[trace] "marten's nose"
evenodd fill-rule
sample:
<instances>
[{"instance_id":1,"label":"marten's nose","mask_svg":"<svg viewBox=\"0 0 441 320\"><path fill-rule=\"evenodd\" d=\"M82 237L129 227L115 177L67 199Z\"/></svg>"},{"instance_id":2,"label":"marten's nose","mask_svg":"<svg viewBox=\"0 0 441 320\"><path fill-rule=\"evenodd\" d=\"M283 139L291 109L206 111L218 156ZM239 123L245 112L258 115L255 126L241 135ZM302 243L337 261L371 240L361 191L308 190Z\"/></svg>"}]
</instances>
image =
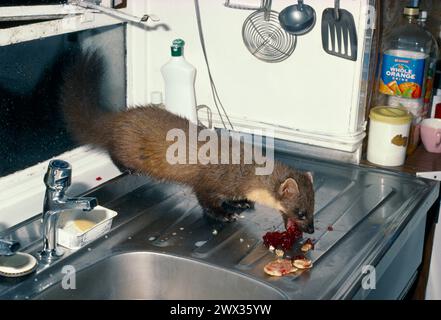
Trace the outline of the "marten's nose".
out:
<instances>
[{"instance_id":1,"label":"marten's nose","mask_svg":"<svg viewBox=\"0 0 441 320\"><path fill-rule=\"evenodd\" d=\"M310 234L314 233L315 229L314 231L314 225L312 224L307 226L306 227L305 232L309 234Z\"/></svg>"}]
</instances>

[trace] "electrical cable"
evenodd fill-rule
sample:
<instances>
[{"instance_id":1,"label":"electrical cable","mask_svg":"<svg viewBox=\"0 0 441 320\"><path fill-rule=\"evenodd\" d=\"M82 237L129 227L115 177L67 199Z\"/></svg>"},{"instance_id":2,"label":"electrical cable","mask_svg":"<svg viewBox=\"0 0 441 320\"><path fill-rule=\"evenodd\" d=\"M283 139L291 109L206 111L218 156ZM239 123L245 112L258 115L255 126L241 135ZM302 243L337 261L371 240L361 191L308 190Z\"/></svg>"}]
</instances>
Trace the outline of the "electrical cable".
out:
<instances>
[{"instance_id":1,"label":"electrical cable","mask_svg":"<svg viewBox=\"0 0 441 320\"><path fill-rule=\"evenodd\" d=\"M202 21L201 17L199 4L199 0L194 0L195 9L197 22L198 26L198 31L201 45L210 81L210 85L214 102L215 105L220 117L222 123L225 129L227 129L227 127L224 120L220 108L222 110L225 116L231 129L231 130L235 130L229 118L221 101L215 84L213 78L210 67L206 50L205 41L203 32L202 27Z\"/></svg>"}]
</instances>

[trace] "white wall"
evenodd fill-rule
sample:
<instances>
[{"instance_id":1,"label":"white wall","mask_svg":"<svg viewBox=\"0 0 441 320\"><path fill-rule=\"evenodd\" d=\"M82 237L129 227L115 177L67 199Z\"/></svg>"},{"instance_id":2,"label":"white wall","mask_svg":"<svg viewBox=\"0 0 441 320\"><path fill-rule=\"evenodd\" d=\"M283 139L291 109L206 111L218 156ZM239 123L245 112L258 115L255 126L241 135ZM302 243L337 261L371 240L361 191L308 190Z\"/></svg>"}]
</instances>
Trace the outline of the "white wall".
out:
<instances>
[{"instance_id":1,"label":"white wall","mask_svg":"<svg viewBox=\"0 0 441 320\"><path fill-rule=\"evenodd\" d=\"M327 54L322 50L321 37L321 16L324 9L333 6L334 0L306 0L317 11L317 24L311 32L298 38L297 47L292 56L280 63L265 63L253 57L245 47L242 38L242 24L251 11L226 8L223 0L199 0L208 56L214 78L224 106L237 125L244 127L258 127L263 122L274 128L282 126L278 131L287 134L292 140L354 151L364 135L362 126L363 122L359 120L359 96L362 65L367 2L362 0L341 0L341 7L352 12L358 27L359 43L358 62L341 59ZM139 103L143 98L149 100L149 92L156 90L163 91L163 84L160 68L169 58L171 41L176 38L182 38L186 41L185 58L197 68L196 91L198 104L206 104L214 108L208 77L199 40L193 0L145 0L129 2L129 11L141 15L141 10L158 15L161 19L160 26L155 29L156 23L149 22L150 31L144 32L137 30L138 36L133 38L134 48L129 47L129 57L131 49L138 58L142 50L147 60L147 64L140 60L134 73L147 73L147 82L142 90L132 87L135 98L131 101ZM296 2L292 0L273 1L273 10L280 11L285 7ZM168 25L169 31L162 27L163 23ZM334 146L333 141L345 142Z\"/></svg>"}]
</instances>

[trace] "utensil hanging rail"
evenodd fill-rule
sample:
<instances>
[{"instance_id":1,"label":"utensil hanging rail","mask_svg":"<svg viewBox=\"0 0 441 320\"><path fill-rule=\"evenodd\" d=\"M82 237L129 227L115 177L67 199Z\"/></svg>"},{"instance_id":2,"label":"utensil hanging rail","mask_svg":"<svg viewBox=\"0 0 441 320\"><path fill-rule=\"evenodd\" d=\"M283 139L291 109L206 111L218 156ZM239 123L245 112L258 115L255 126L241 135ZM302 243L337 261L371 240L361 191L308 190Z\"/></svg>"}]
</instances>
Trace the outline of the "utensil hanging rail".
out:
<instances>
[{"instance_id":1,"label":"utensil hanging rail","mask_svg":"<svg viewBox=\"0 0 441 320\"><path fill-rule=\"evenodd\" d=\"M68 15L78 15L83 14L86 10L83 8L78 8L77 6L69 5L39 5L37 6L18 6L0 7L0 21L26 21L39 20L60 19Z\"/></svg>"},{"instance_id":2,"label":"utensil hanging rail","mask_svg":"<svg viewBox=\"0 0 441 320\"><path fill-rule=\"evenodd\" d=\"M145 14L140 17L125 13L115 9L105 7L91 3L87 1L79 1L73 4L88 9L94 9L111 16L126 21L137 23L143 23L148 21L149 19L155 22L161 21L158 16L154 15Z\"/></svg>"}]
</instances>

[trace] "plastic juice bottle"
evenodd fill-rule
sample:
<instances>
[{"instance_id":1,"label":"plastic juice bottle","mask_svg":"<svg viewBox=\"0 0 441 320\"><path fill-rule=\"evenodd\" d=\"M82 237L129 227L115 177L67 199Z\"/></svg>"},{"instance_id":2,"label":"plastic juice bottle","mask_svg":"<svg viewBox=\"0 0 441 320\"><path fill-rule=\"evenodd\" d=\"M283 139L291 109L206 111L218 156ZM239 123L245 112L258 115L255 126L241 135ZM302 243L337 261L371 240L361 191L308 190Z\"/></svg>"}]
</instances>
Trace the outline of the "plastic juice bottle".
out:
<instances>
[{"instance_id":1,"label":"plastic juice bottle","mask_svg":"<svg viewBox=\"0 0 441 320\"><path fill-rule=\"evenodd\" d=\"M433 45L432 51L430 55L429 66L427 75L426 86L426 92L424 98L424 114L428 116L430 111L432 99L434 97L436 89L434 91L434 84L436 72L437 62L439 58L439 47L436 38L430 32L426 27L426 23L427 21L428 15L427 11L421 11L419 15L418 21L418 25L425 29L428 34L432 37ZM434 110L431 112L434 113Z\"/></svg>"},{"instance_id":2,"label":"plastic juice bottle","mask_svg":"<svg viewBox=\"0 0 441 320\"><path fill-rule=\"evenodd\" d=\"M417 148L419 141L419 125L423 118L423 111L427 72L429 67L429 58L434 44L431 36L422 27L417 24L417 20L419 15L419 8L405 7L403 14L403 19L400 26L387 38L383 42L382 54L379 84L378 93L379 91L378 102L381 104L396 107L401 107L411 112L414 117L409 138L409 142L407 154L411 154Z\"/></svg>"},{"instance_id":3,"label":"plastic juice bottle","mask_svg":"<svg viewBox=\"0 0 441 320\"><path fill-rule=\"evenodd\" d=\"M195 85L196 69L189 63L185 59L183 55L183 51L185 43L182 39L177 39L173 41L171 48L171 59L160 69L163 76L165 85L165 106L166 110L184 117L197 124L197 117L195 93Z\"/></svg>"}]
</instances>

